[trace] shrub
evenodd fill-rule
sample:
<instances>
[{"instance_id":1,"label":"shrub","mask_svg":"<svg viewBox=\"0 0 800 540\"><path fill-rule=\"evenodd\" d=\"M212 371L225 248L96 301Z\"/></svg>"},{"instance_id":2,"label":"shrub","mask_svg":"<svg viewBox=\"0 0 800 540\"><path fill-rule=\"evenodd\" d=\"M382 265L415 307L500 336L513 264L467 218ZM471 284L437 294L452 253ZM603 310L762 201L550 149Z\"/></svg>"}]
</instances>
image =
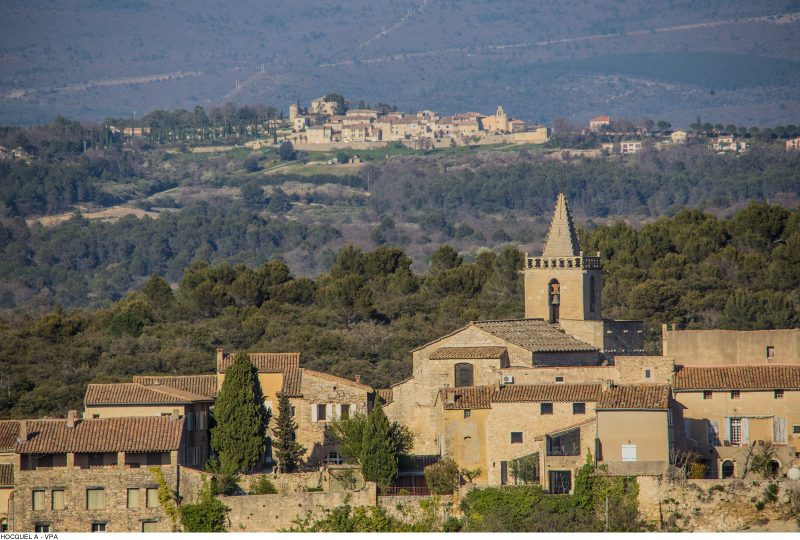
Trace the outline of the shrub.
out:
<instances>
[{"instance_id":1,"label":"shrub","mask_svg":"<svg viewBox=\"0 0 800 540\"><path fill-rule=\"evenodd\" d=\"M189 532L225 532L226 516L229 509L212 494L212 490L210 484L204 483L200 493L199 501L194 504L187 504L181 505L178 509L180 516L184 531Z\"/></svg>"},{"instance_id":2,"label":"shrub","mask_svg":"<svg viewBox=\"0 0 800 540\"><path fill-rule=\"evenodd\" d=\"M424 472L426 481L432 493L437 494L448 494L453 492L455 488L459 485L460 475L458 466L452 458L444 458L438 462L425 468Z\"/></svg>"},{"instance_id":3,"label":"shrub","mask_svg":"<svg viewBox=\"0 0 800 540\"><path fill-rule=\"evenodd\" d=\"M690 465L689 469L688 478L693 479L700 479L705 478L707 467L704 463L696 462Z\"/></svg>"},{"instance_id":4,"label":"shrub","mask_svg":"<svg viewBox=\"0 0 800 540\"><path fill-rule=\"evenodd\" d=\"M260 475L256 481L251 483L249 494L255 495L266 494L274 494L278 493L278 490L266 475Z\"/></svg>"}]
</instances>

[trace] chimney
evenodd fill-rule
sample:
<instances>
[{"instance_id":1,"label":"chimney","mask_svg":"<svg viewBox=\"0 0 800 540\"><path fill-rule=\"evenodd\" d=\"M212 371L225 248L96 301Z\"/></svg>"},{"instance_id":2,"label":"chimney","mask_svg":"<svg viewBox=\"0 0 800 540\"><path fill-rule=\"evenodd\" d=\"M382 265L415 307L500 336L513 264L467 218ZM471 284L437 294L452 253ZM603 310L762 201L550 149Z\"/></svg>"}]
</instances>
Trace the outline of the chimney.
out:
<instances>
[{"instance_id":1,"label":"chimney","mask_svg":"<svg viewBox=\"0 0 800 540\"><path fill-rule=\"evenodd\" d=\"M216 368L218 373L221 372L221 368L222 364L225 354L225 352L223 348L220 348L216 349Z\"/></svg>"},{"instance_id":2,"label":"chimney","mask_svg":"<svg viewBox=\"0 0 800 540\"><path fill-rule=\"evenodd\" d=\"M361 378L359 374L356 374L354 379L356 383L361 383Z\"/></svg>"},{"instance_id":3,"label":"chimney","mask_svg":"<svg viewBox=\"0 0 800 540\"><path fill-rule=\"evenodd\" d=\"M607 391L613 388L614 387L614 383L613 381L609 379L605 379L602 383L602 387L603 391Z\"/></svg>"},{"instance_id":4,"label":"chimney","mask_svg":"<svg viewBox=\"0 0 800 540\"><path fill-rule=\"evenodd\" d=\"M69 428L74 428L76 424L77 412L76 410L69 410L67 414L66 423L66 427Z\"/></svg>"},{"instance_id":5,"label":"chimney","mask_svg":"<svg viewBox=\"0 0 800 540\"><path fill-rule=\"evenodd\" d=\"M19 421L18 442L27 442L28 438L28 430L27 421L23 419Z\"/></svg>"},{"instance_id":6,"label":"chimney","mask_svg":"<svg viewBox=\"0 0 800 540\"><path fill-rule=\"evenodd\" d=\"M179 418L179 410L177 409L173 409L170 419L173 421L177 421Z\"/></svg>"}]
</instances>

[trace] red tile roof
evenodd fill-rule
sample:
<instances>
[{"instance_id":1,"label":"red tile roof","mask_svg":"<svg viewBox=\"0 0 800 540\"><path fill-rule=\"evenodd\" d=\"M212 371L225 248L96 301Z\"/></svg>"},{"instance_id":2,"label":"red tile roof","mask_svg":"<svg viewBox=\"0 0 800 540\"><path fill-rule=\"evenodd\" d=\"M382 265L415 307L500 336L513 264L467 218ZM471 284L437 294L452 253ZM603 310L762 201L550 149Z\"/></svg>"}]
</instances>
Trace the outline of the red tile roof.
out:
<instances>
[{"instance_id":1,"label":"red tile roof","mask_svg":"<svg viewBox=\"0 0 800 540\"><path fill-rule=\"evenodd\" d=\"M0 423L0 450L11 451L15 448L19 431L19 420L2 420Z\"/></svg>"},{"instance_id":2,"label":"red tile roof","mask_svg":"<svg viewBox=\"0 0 800 540\"><path fill-rule=\"evenodd\" d=\"M507 351L506 347L500 347L491 346L487 347L444 347L437 350L431 354L430 359L434 360L439 359L498 359L507 355Z\"/></svg>"},{"instance_id":3,"label":"red tile roof","mask_svg":"<svg viewBox=\"0 0 800 540\"><path fill-rule=\"evenodd\" d=\"M249 353L248 355L253 366L261 373L273 373L282 372L288 369L299 368L300 356L300 352L286 352L284 353ZM225 353L218 363L217 370L219 373L223 373L232 365L235 355Z\"/></svg>"},{"instance_id":4,"label":"red tile roof","mask_svg":"<svg viewBox=\"0 0 800 540\"><path fill-rule=\"evenodd\" d=\"M499 338L533 352L564 352L587 351L597 351L598 349L585 342L571 336L541 319L517 319L513 320L473 321L471 325L487 332Z\"/></svg>"},{"instance_id":5,"label":"red tile roof","mask_svg":"<svg viewBox=\"0 0 800 540\"><path fill-rule=\"evenodd\" d=\"M147 386L137 383L118 383L114 384L88 384L84 402L86 406L101 405L136 405L187 404L195 402L211 401L211 398L164 385L156 386Z\"/></svg>"},{"instance_id":6,"label":"red tile roof","mask_svg":"<svg viewBox=\"0 0 800 540\"><path fill-rule=\"evenodd\" d=\"M287 397L302 397L302 392L301 388L302 382L302 369L298 368L296 369L289 369L283 372L283 377L281 393Z\"/></svg>"},{"instance_id":7,"label":"red tile roof","mask_svg":"<svg viewBox=\"0 0 800 540\"><path fill-rule=\"evenodd\" d=\"M218 393L217 384L217 376L214 374L205 374L201 375L175 376L134 376L131 382L141 384L147 386L157 386L161 385L169 387L214 399Z\"/></svg>"},{"instance_id":8,"label":"red tile roof","mask_svg":"<svg viewBox=\"0 0 800 540\"><path fill-rule=\"evenodd\" d=\"M29 440L18 443L16 451L19 453L118 452L161 452L177 450L180 448L184 419L175 420L168 416L154 417L132 417L77 420L74 428L68 428L64 419L48 420L26 420Z\"/></svg>"},{"instance_id":9,"label":"red tile roof","mask_svg":"<svg viewBox=\"0 0 800 540\"><path fill-rule=\"evenodd\" d=\"M387 389L379 389L376 391L377 395L381 400L383 405L389 404L393 402L393 391L392 387Z\"/></svg>"},{"instance_id":10,"label":"red tile roof","mask_svg":"<svg viewBox=\"0 0 800 540\"><path fill-rule=\"evenodd\" d=\"M477 387L465 387L441 389L439 392L439 398L442 402L445 410L470 409L487 409L491 408L491 396L494 388L490 386L479 386Z\"/></svg>"},{"instance_id":11,"label":"red tile roof","mask_svg":"<svg viewBox=\"0 0 800 540\"><path fill-rule=\"evenodd\" d=\"M13 464L0 464L0 486L5 487L14 486Z\"/></svg>"},{"instance_id":12,"label":"red tile roof","mask_svg":"<svg viewBox=\"0 0 800 540\"><path fill-rule=\"evenodd\" d=\"M597 402L601 394L601 386L597 384L553 384L519 385L514 384L504 386L494 392L491 398L492 402L502 403L521 402Z\"/></svg>"},{"instance_id":13,"label":"red tile roof","mask_svg":"<svg viewBox=\"0 0 800 540\"><path fill-rule=\"evenodd\" d=\"M680 367L674 375L674 388L676 392L704 390L763 390L786 389L800 389L800 365L759 365L755 366L739 365L740 366L700 367Z\"/></svg>"},{"instance_id":14,"label":"red tile roof","mask_svg":"<svg viewBox=\"0 0 800 540\"><path fill-rule=\"evenodd\" d=\"M597 410L622 409L666 410L669 405L670 389L668 385L640 384L636 385L619 385L604 391L597 405Z\"/></svg>"}]
</instances>

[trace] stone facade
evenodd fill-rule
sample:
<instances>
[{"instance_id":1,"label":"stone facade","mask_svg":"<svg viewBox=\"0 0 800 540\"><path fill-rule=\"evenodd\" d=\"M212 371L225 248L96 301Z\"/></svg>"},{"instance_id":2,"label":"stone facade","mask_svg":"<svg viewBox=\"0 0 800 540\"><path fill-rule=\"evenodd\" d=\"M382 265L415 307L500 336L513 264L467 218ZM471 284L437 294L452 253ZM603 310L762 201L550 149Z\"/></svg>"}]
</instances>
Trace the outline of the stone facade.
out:
<instances>
[{"instance_id":1,"label":"stone facade","mask_svg":"<svg viewBox=\"0 0 800 540\"><path fill-rule=\"evenodd\" d=\"M92 523L105 523L105 530L109 532L141 532L145 526L159 532L170 532L173 528L172 521L158 504L147 506L147 490L158 487L152 472L147 467L135 468L110 466L89 469L80 469L72 467L54 467L49 469L27 470L15 469L16 481L11 529L17 531L33 531L37 525L48 525L50 531L63 532L92 532ZM88 510L87 489L103 488L104 502L103 508ZM160 466L165 479L171 489L178 490L179 466ZM59 510L53 510L53 490L63 490L64 508ZM128 509L128 492L131 488L138 490L138 504ZM42 510L34 510L34 490L44 492ZM172 458L177 460L177 453L173 452Z\"/></svg>"},{"instance_id":2,"label":"stone facade","mask_svg":"<svg viewBox=\"0 0 800 540\"><path fill-rule=\"evenodd\" d=\"M726 330L668 330L667 325L662 325L662 350L664 355L673 356L678 364L688 366L751 365L761 364L780 365L800 363L800 329L742 331Z\"/></svg>"}]
</instances>

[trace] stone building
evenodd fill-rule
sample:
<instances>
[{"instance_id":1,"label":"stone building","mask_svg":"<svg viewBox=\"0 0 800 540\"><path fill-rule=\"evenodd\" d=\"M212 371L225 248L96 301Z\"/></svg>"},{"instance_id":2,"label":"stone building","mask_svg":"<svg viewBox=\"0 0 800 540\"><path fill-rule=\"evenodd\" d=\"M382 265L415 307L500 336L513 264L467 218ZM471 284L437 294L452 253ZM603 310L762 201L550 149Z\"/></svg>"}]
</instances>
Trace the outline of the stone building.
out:
<instances>
[{"instance_id":1,"label":"stone building","mask_svg":"<svg viewBox=\"0 0 800 540\"><path fill-rule=\"evenodd\" d=\"M132 383L100 384L88 384L84 402L84 418L109 418L177 415L181 418L185 418L184 426L185 430L182 462L186 465L202 468L209 457L209 426L210 406L214 400L211 396L199 394L161 384L146 385L138 382Z\"/></svg>"},{"instance_id":2,"label":"stone building","mask_svg":"<svg viewBox=\"0 0 800 540\"><path fill-rule=\"evenodd\" d=\"M775 452L773 459L775 472L785 472L795 461L797 449L800 445L800 365L774 365L679 367L675 373L673 385L674 398L678 405L679 421L684 429L678 434L680 447L699 451L708 469L708 475L713 478L740 478L751 453L771 443Z\"/></svg>"},{"instance_id":3,"label":"stone building","mask_svg":"<svg viewBox=\"0 0 800 540\"><path fill-rule=\"evenodd\" d=\"M664 355L673 356L678 364L686 366L755 365L800 364L800 329L755 330L751 331L723 330L681 330L669 329L665 323L662 327L662 350Z\"/></svg>"},{"instance_id":4,"label":"stone building","mask_svg":"<svg viewBox=\"0 0 800 540\"><path fill-rule=\"evenodd\" d=\"M158 483L150 467L160 469L169 488L179 492L180 455L185 421L176 415L168 416L78 419L74 410L70 412L66 420L18 420L15 448L14 479L15 487L9 521L11 530L21 531L120 532L170 532L174 526L158 502Z\"/></svg>"}]
</instances>

